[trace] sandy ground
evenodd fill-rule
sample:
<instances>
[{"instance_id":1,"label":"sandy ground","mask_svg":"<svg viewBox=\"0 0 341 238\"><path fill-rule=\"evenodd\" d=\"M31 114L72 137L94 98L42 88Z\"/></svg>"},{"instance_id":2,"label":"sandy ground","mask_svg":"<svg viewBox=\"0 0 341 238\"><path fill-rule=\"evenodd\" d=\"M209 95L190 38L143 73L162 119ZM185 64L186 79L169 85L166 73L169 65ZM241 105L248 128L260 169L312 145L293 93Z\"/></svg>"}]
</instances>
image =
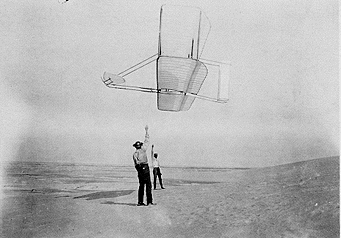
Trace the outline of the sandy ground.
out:
<instances>
[{"instance_id":1,"label":"sandy ground","mask_svg":"<svg viewBox=\"0 0 341 238\"><path fill-rule=\"evenodd\" d=\"M167 189L153 191L155 206L136 207L137 184L129 184L118 189L110 189L110 183L94 183L86 190L76 191L42 188L22 190L18 191L6 187L2 201L1 237L214 237L255 238L259 237L310 238L324 237L329 238L340 236L339 208L339 157L332 157L273 167L257 169L223 171L201 170L185 174L167 173L167 168L163 169L164 182Z\"/></svg>"}]
</instances>

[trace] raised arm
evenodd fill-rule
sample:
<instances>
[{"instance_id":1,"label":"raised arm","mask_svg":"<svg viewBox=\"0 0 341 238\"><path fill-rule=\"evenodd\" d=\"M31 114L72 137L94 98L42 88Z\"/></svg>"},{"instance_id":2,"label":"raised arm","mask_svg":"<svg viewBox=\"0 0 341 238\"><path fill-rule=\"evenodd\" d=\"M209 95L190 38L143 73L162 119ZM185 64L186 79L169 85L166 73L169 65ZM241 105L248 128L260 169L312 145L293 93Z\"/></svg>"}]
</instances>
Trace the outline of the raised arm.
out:
<instances>
[{"instance_id":1,"label":"raised arm","mask_svg":"<svg viewBox=\"0 0 341 238\"><path fill-rule=\"evenodd\" d=\"M152 145L151 152L151 157L153 161L154 159L154 152L153 148L154 150L154 145Z\"/></svg>"}]
</instances>

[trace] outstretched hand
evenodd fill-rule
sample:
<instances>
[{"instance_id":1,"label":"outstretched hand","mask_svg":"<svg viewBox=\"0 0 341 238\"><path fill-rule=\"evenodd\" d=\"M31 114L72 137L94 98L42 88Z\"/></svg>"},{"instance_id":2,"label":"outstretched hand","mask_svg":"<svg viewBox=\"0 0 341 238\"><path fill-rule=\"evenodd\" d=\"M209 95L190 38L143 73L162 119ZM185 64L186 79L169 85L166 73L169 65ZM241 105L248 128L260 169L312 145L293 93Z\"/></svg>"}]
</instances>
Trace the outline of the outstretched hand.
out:
<instances>
[{"instance_id":1,"label":"outstretched hand","mask_svg":"<svg viewBox=\"0 0 341 238\"><path fill-rule=\"evenodd\" d=\"M148 131L148 125L146 125L145 128L146 131Z\"/></svg>"},{"instance_id":2,"label":"outstretched hand","mask_svg":"<svg viewBox=\"0 0 341 238\"><path fill-rule=\"evenodd\" d=\"M154 145L152 145L152 148L154 148Z\"/></svg>"}]
</instances>

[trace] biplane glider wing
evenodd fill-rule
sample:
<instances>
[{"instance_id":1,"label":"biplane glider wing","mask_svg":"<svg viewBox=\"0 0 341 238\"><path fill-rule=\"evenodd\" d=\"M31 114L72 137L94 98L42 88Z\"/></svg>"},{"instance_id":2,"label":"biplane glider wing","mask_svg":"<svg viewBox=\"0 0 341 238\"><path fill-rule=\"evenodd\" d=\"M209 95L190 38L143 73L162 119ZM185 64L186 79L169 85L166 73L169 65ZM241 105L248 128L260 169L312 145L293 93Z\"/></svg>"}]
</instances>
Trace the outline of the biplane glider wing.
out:
<instances>
[{"instance_id":1,"label":"biplane glider wing","mask_svg":"<svg viewBox=\"0 0 341 238\"><path fill-rule=\"evenodd\" d=\"M201 55L205 45L211 27L208 19L202 11L198 8L168 5L162 5L160 12L159 38L158 45L158 53L151 56L116 75L105 72L101 80L110 88L140 91L144 92L157 93L157 106L159 110L166 111L186 111L190 109L196 97L197 98L225 104L228 100L228 76L229 64L227 63L201 59ZM124 77L149 64L156 61L156 69L157 88L150 88L126 85ZM217 97L213 97L203 96L198 94L203 84L208 73L208 66L213 67L217 67L219 71L218 84L218 93ZM224 90L220 89L224 86Z\"/></svg>"}]
</instances>

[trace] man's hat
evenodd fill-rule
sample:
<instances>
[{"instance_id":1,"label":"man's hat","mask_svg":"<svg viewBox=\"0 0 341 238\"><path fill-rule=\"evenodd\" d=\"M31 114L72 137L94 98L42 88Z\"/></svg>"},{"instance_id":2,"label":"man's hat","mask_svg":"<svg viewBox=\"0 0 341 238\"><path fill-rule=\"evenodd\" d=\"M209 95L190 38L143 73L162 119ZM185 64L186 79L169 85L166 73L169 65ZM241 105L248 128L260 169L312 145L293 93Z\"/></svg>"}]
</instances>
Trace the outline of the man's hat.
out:
<instances>
[{"instance_id":1,"label":"man's hat","mask_svg":"<svg viewBox=\"0 0 341 238\"><path fill-rule=\"evenodd\" d=\"M142 142L138 141L136 141L133 145L133 147L137 148L135 147L140 147L144 144Z\"/></svg>"}]
</instances>

